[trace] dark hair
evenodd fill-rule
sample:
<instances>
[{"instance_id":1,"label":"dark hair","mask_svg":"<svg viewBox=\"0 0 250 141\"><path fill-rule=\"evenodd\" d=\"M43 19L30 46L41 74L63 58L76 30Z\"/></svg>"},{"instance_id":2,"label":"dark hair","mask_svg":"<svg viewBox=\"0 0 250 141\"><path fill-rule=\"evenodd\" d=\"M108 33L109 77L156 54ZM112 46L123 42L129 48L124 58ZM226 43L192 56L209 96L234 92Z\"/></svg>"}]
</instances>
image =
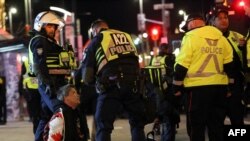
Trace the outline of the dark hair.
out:
<instances>
[{"instance_id":1,"label":"dark hair","mask_svg":"<svg viewBox=\"0 0 250 141\"><path fill-rule=\"evenodd\" d=\"M94 21L91 23L90 29L91 27L92 29L98 26L102 23L104 23L108 25L107 22L101 19L98 19Z\"/></svg>"},{"instance_id":2,"label":"dark hair","mask_svg":"<svg viewBox=\"0 0 250 141\"><path fill-rule=\"evenodd\" d=\"M90 29L90 33L89 36L91 40L94 36L93 33L93 31L94 29L102 26L103 25L107 25L108 26L107 22L101 19L98 19L96 20L91 23ZM106 29L107 28L102 28L102 30Z\"/></svg>"},{"instance_id":3,"label":"dark hair","mask_svg":"<svg viewBox=\"0 0 250 141\"><path fill-rule=\"evenodd\" d=\"M69 95L69 92L71 88L75 88L75 86L71 84L67 84L59 88L59 90L57 92L57 99L61 101L63 101L65 97Z\"/></svg>"}]
</instances>

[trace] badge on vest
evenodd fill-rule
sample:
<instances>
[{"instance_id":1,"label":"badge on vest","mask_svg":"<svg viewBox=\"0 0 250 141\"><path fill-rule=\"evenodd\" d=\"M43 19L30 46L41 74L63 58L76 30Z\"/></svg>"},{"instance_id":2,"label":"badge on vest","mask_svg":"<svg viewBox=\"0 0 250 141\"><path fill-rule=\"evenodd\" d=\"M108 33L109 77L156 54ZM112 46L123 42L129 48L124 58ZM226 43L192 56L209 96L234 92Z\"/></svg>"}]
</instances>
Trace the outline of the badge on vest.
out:
<instances>
[{"instance_id":1,"label":"badge on vest","mask_svg":"<svg viewBox=\"0 0 250 141\"><path fill-rule=\"evenodd\" d=\"M43 51L43 48L38 48L37 50L37 54L40 55L42 55Z\"/></svg>"}]
</instances>

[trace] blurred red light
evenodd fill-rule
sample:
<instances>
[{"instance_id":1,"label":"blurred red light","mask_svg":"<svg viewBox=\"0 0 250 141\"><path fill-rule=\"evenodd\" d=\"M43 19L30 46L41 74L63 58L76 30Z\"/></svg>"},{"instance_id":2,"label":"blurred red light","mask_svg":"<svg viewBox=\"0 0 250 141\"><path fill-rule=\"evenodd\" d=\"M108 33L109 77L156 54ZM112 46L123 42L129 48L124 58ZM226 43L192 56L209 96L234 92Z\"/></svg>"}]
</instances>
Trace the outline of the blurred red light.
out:
<instances>
[{"instance_id":1,"label":"blurred red light","mask_svg":"<svg viewBox=\"0 0 250 141\"><path fill-rule=\"evenodd\" d=\"M244 1L240 1L239 4L240 7L244 7L245 6L245 2Z\"/></svg>"}]
</instances>

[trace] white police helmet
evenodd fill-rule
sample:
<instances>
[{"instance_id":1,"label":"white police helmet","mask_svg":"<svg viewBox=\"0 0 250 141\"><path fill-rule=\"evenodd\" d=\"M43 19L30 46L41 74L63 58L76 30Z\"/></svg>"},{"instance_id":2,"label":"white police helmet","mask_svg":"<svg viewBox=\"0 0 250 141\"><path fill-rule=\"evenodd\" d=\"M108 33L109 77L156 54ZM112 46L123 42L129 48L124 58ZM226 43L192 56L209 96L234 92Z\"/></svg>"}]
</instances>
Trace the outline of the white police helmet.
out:
<instances>
[{"instance_id":1,"label":"white police helmet","mask_svg":"<svg viewBox=\"0 0 250 141\"><path fill-rule=\"evenodd\" d=\"M34 23L34 29L39 32L41 31L42 27L46 24L53 24L58 25L58 28L62 28L64 25L63 19L62 19L54 13L50 11L46 11L39 13L36 17Z\"/></svg>"}]
</instances>

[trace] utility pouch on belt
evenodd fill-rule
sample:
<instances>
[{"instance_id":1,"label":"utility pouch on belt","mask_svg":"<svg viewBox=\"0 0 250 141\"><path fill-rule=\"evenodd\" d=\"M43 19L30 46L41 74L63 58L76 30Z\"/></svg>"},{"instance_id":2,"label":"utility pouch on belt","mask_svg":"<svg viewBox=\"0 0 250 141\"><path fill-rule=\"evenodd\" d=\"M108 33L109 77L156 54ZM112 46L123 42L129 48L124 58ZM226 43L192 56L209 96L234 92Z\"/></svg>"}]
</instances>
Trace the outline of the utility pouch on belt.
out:
<instances>
[{"instance_id":1,"label":"utility pouch on belt","mask_svg":"<svg viewBox=\"0 0 250 141\"><path fill-rule=\"evenodd\" d=\"M100 94L106 91L105 86L101 83L98 81L96 83L96 92Z\"/></svg>"},{"instance_id":2,"label":"utility pouch on belt","mask_svg":"<svg viewBox=\"0 0 250 141\"><path fill-rule=\"evenodd\" d=\"M116 75L112 76L99 78L96 82L96 90L98 93L102 93L106 91L112 87L117 86L119 88L120 88L119 81L119 77Z\"/></svg>"}]
</instances>

